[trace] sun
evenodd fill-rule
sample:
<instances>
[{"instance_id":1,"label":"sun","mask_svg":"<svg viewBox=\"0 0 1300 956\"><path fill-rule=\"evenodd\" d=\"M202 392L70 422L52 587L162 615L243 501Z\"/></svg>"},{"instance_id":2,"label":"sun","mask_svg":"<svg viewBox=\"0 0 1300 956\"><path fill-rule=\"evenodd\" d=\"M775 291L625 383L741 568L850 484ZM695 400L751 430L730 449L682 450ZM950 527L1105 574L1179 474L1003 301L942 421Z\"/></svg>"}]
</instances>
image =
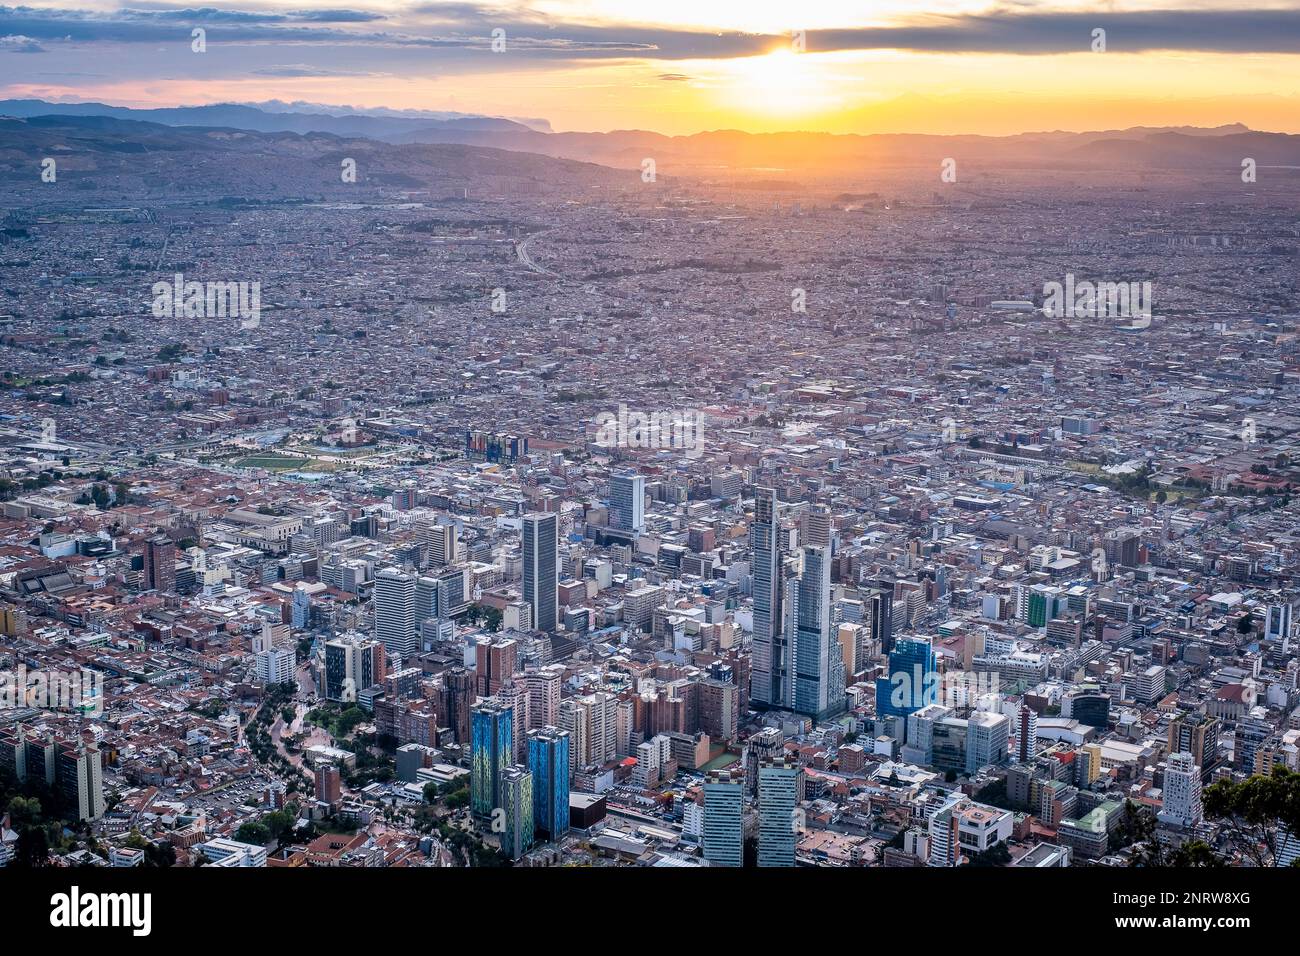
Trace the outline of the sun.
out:
<instances>
[{"instance_id":1,"label":"sun","mask_svg":"<svg viewBox=\"0 0 1300 956\"><path fill-rule=\"evenodd\" d=\"M724 97L727 107L741 113L788 117L814 115L834 108L839 104L836 92L814 55L783 48L759 56L736 59L725 64L727 75L724 81Z\"/></svg>"}]
</instances>

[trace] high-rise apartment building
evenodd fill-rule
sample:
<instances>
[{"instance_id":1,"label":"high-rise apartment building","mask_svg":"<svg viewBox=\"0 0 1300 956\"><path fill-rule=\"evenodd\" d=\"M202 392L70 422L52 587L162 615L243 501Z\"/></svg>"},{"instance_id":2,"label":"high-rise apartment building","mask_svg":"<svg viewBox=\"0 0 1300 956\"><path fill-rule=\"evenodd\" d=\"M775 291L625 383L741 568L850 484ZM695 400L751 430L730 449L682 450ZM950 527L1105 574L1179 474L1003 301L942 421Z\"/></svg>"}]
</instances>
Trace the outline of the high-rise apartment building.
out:
<instances>
[{"instance_id":1,"label":"high-rise apartment building","mask_svg":"<svg viewBox=\"0 0 1300 956\"><path fill-rule=\"evenodd\" d=\"M97 821L105 812L102 775L102 757L97 746L77 741L61 743L58 749L56 779L68 806L77 808L77 819L83 821Z\"/></svg>"},{"instance_id":2,"label":"high-rise apartment building","mask_svg":"<svg viewBox=\"0 0 1300 956\"><path fill-rule=\"evenodd\" d=\"M1157 817L1164 823L1184 828L1193 828L1201 822L1203 814L1201 800L1202 785L1201 768L1195 764L1193 757L1189 752L1171 753L1167 760L1162 793L1162 805Z\"/></svg>"}]
</instances>

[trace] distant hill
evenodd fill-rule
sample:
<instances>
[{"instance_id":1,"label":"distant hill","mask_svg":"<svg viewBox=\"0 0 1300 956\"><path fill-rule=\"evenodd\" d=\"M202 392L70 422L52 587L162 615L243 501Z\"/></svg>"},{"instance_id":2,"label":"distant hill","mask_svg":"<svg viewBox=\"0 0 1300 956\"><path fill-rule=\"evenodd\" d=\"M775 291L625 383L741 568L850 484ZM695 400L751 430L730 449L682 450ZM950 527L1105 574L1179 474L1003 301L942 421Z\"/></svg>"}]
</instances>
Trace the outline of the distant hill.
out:
<instances>
[{"instance_id":1,"label":"distant hill","mask_svg":"<svg viewBox=\"0 0 1300 956\"><path fill-rule=\"evenodd\" d=\"M406 188L432 198L456 197L464 190L541 193L576 183L600 186L637 183L636 173L578 161L469 144L398 144L326 133L264 132L235 128L169 125L105 116L52 115L21 118L0 117L0 181L39 187L39 162L47 156L56 159L59 183L79 188L122 186L122 196L214 196L345 200L367 198L364 186ZM341 174L344 160L356 161L356 183L344 183Z\"/></svg>"},{"instance_id":2,"label":"distant hill","mask_svg":"<svg viewBox=\"0 0 1300 956\"><path fill-rule=\"evenodd\" d=\"M277 104L274 110L235 104L138 110L95 103L54 104L36 100L0 100L0 115L23 117L96 117L140 121L182 128L207 127L274 133L323 134L404 144L475 146L638 170L645 158L653 158L661 174L749 170L838 173L875 166L929 166L952 156L965 165L994 165L1005 168L1058 168L1239 169L1242 159L1249 156L1262 166L1300 166L1300 136L1252 131L1239 123L1217 127L1149 127L1087 132L1044 131L1005 136L890 134L861 135L796 132L754 134L735 130L721 130L674 137L639 129L601 132L552 132L512 120L481 116L430 117L379 113L334 113L304 104Z\"/></svg>"},{"instance_id":3,"label":"distant hill","mask_svg":"<svg viewBox=\"0 0 1300 956\"><path fill-rule=\"evenodd\" d=\"M32 99L0 100L0 116L26 117L55 115L66 116L103 116L151 122L172 126L216 126L268 132L280 131L302 133L317 132L382 139L389 139L405 133L426 129L511 132L529 130L528 126L511 120L484 116L457 116L445 119L316 111L307 108L271 110L240 104L219 104L191 107L136 109L97 103L53 103Z\"/></svg>"}]
</instances>

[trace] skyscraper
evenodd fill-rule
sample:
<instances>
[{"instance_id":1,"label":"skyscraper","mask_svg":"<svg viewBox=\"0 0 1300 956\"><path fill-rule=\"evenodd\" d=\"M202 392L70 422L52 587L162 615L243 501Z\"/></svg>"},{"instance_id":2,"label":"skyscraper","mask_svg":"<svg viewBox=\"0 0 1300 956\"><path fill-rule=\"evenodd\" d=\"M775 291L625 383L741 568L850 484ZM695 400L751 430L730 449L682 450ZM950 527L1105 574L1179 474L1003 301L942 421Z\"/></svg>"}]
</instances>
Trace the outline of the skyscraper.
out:
<instances>
[{"instance_id":1,"label":"skyscraper","mask_svg":"<svg viewBox=\"0 0 1300 956\"><path fill-rule=\"evenodd\" d=\"M532 605L534 628L553 633L557 626L557 590L558 584L557 567L558 535L557 515L549 513L535 513L524 516L522 529L523 575L523 598Z\"/></svg>"},{"instance_id":2,"label":"skyscraper","mask_svg":"<svg viewBox=\"0 0 1300 956\"><path fill-rule=\"evenodd\" d=\"M390 656L400 658L404 662L418 651L415 621L415 604L416 582L413 577L395 568L386 568L376 574L374 591L375 633Z\"/></svg>"},{"instance_id":3,"label":"skyscraper","mask_svg":"<svg viewBox=\"0 0 1300 956\"><path fill-rule=\"evenodd\" d=\"M825 546L803 548L804 569L799 579L797 618L793 657L795 669L794 711L819 719L843 709L843 687L832 693L832 675L830 606L831 588L830 548Z\"/></svg>"},{"instance_id":4,"label":"skyscraper","mask_svg":"<svg viewBox=\"0 0 1300 956\"><path fill-rule=\"evenodd\" d=\"M743 862L742 790L740 782L733 782L730 774L725 771L715 771L709 775L703 788L704 802L702 843L703 855L711 865L741 867Z\"/></svg>"},{"instance_id":5,"label":"skyscraper","mask_svg":"<svg viewBox=\"0 0 1300 956\"><path fill-rule=\"evenodd\" d=\"M878 717L906 717L927 705L940 702L934 650L929 640L903 638L888 655L889 665L887 675L876 680L876 712Z\"/></svg>"},{"instance_id":6,"label":"skyscraper","mask_svg":"<svg viewBox=\"0 0 1300 956\"><path fill-rule=\"evenodd\" d=\"M892 585L887 589L872 591L869 602L872 639L878 642L882 653L889 653L894 648L893 629L893 616Z\"/></svg>"},{"instance_id":7,"label":"skyscraper","mask_svg":"<svg viewBox=\"0 0 1300 956\"><path fill-rule=\"evenodd\" d=\"M752 552L753 637L752 644L751 700L760 707L779 708L787 704L784 668L784 650L781 639L782 615L782 556L778 541L778 509L775 491L761 488L756 490L754 519L750 527L750 541Z\"/></svg>"},{"instance_id":8,"label":"skyscraper","mask_svg":"<svg viewBox=\"0 0 1300 956\"><path fill-rule=\"evenodd\" d=\"M501 849L516 861L533 846L534 840L534 777L527 768L520 765L513 765L503 769L500 775L501 808L503 812L505 829L501 836Z\"/></svg>"},{"instance_id":9,"label":"skyscraper","mask_svg":"<svg viewBox=\"0 0 1300 956\"><path fill-rule=\"evenodd\" d=\"M437 567L455 563L457 559L458 544L457 527L453 524L429 524L424 529L427 561L432 566Z\"/></svg>"},{"instance_id":10,"label":"skyscraper","mask_svg":"<svg viewBox=\"0 0 1300 956\"><path fill-rule=\"evenodd\" d=\"M534 808L533 813L534 826L538 835L554 841L569 830L569 798L570 760L568 732L549 725L541 730L530 731L528 735L528 765L533 777Z\"/></svg>"},{"instance_id":11,"label":"skyscraper","mask_svg":"<svg viewBox=\"0 0 1300 956\"><path fill-rule=\"evenodd\" d=\"M493 698L484 698L474 705L472 712L471 785L471 809L474 815L483 819L491 818L493 810L502 806L500 795L501 773L508 766L514 764L512 710Z\"/></svg>"},{"instance_id":12,"label":"skyscraper","mask_svg":"<svg viewBox=\"0 0 1300 956\"><path fill-rule=\"evenodd\" d=\"M758 774L759 831L758 844L758 866L763 867L795 866L795 848L800 828L797 814L801 770L796 762L788 759L778 759L759 766Z\"/></svg>"},{"instance_id":13,"label":"skyscraper","mask_svg":"<svg viewBox=\"0 0 1300 956\"><path fill-rule=\"evenodd\" d=\"M414 622L418 632L428 619L440 617L439 597L439 579L429 575L420 575L416 581L413 612Z\"/></svg>"},{"instance_id":14,"label":"skyscraper","mask_svg":"<svg viewBox=\"0 0 1300 956\"><path fill-rule=\"evenodd\" d=\"M630 472L620 472L613 475L610 480L609 525L613 529L638 533L644 530L644 514L645 480L644 476Z\"/></svg>"},{"instance_id":15,"label":"skyscraper","mask_svg":"<svg viewBox=\"0 0 1300 956\"><path fill-rule=\"evenodd\" d=\"M174 591L176 586L175 549L174 543L164 534L158 534L145 541L143 556L143 581L145 590Z\"/></svg>"}]
</instances>

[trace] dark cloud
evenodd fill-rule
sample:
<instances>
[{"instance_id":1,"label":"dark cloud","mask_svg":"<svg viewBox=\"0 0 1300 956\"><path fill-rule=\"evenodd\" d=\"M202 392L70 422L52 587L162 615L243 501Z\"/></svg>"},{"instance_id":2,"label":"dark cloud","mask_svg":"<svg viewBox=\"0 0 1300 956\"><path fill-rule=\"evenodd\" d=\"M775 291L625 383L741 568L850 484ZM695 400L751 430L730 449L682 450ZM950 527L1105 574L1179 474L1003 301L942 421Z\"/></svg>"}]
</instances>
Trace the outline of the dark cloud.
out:
<instances>
[{"instance_id":1,"label":"dark cloud","mask_svg":"<svg viewBox=\"0 0 1300 956\"><path fill-rule=\"evenodd\" d=\"M177 42L193 26L207 26L210 42L423 48L480 53L489 49L494 28L506 31L506 56L572 60L634 57L667 60L738 57L759 54L788 43L787 36L734 33L712 33L630 26L546 23L472 3L425 4L388 16L346 8L273 13L193 7L136 6L109 13L57 8L0 7L0 35L18 36L39 46L41 40L67 39L78 42ZM808 52L883 49L900 49L924 52L1042 54L1089 51L1094 28L1105 28L1109 52L1164 50L1300 53L1300 10L1168 10L1085 14L1016 10L994 14L926 17L889 27L809 31L806 41ZM364 27L379 19L394 29L377 32Z\"/></svg>"}]
</instances>

